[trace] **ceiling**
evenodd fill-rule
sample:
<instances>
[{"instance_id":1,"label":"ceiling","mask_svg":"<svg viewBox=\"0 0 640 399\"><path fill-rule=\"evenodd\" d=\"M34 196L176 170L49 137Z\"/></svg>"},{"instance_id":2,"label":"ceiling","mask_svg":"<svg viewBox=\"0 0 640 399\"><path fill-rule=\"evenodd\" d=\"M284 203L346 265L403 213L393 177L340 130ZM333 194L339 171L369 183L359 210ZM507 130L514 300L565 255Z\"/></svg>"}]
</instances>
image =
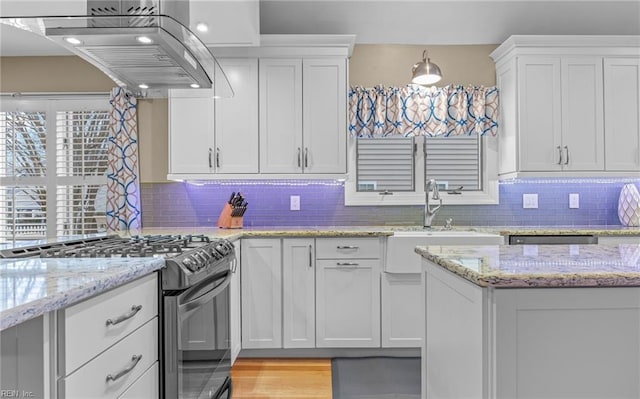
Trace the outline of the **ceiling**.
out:
<instances>
[{"instance_id":1,"label":"ceiling","mask_svg":"<svg viewBox=\"0 0 640 399\"><path fill-rule=\"evenodd\" d=\"M399 44L499 44L512 34L634 35L640 35L640 0L607 1L585 0L494 0L490 1L482 0L351 0L347 1L323 0L260 0L260 28L262 34L356 34L356 43ZM28 32L0 24L0 56L36 55L66 55L70 53L45 39ZM86 0L0 0L0 16L30 15L77 15L85 13ZM222 1L218 0L190 0L195 1Z\"/></svg>"}]
</instances>

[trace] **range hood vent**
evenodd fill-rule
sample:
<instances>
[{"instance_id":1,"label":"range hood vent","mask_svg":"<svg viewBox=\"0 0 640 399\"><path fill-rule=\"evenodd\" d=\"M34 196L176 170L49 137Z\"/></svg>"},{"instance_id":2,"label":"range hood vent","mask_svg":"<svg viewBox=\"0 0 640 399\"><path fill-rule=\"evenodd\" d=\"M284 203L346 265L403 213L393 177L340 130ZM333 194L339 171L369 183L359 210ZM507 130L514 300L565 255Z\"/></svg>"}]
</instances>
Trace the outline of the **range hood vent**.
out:
<instances>
[{"instance_id":1,"label":"range hood vent","mask_svg":"<svg viewBox=\"0 0 640 399\"><path fill-rule=\"evenodd\" d=\"M59 44L100 69L120 86L125 87L142 97L166 97L169 89L199 88L212 89L215 97L233 97L233 91L222 69L204 43L188 28L188 2L164 0L151 2L143 0L134 1L118 0L114 1L88 0L87 9L90 15L75 16L1 17L0 22L36 33Z\"/></svg>"}]
</instances>

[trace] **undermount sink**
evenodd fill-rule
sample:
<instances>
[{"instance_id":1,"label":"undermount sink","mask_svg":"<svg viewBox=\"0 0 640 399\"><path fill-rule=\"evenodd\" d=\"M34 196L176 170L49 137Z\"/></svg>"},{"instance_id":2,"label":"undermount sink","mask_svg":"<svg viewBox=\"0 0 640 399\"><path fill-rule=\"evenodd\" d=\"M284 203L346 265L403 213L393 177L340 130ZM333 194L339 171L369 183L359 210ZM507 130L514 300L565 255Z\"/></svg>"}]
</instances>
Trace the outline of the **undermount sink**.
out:
<instances>
[{"instance_id":1,"label":"undermount sink","mask_svg":"<svg viewBox=\"0 0 640 399\"><path fill-rule=\"evenodd\" d=\"M393 235L395 237L500 237L493 234L474 232L476 231L445 230L424 230L420 231L395 231Z\"/></svg>"},{"instance_id":2,"label":"undermount sink","mask_svg":"<svg viewBox=\"0 0 640 399\"><path fill-rule=\"evenodd\" d=\"M497 234L484 233L473 231L424 229L426 230L395 231L393 235L388 238L385 267L385 271L392 273L420 273L421 267L421 256L414 252L416 246L443 245L498 245L504 243L504 238Z\"/></svg>"}]
</instances>

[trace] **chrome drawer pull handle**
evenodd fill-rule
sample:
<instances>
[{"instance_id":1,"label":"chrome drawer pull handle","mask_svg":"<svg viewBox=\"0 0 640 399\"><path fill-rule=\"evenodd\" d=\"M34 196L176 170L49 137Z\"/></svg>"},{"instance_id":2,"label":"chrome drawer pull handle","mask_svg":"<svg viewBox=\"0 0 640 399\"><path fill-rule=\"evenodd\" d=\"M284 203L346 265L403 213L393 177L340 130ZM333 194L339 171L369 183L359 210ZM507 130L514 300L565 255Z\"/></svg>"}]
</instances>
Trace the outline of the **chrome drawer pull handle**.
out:
<instances>
[{"instance_id":1,"label":"chrome drawer pull handle","mask_svg":"<svg viewBox=\"0 0 640 399\"><path fill-rule=\"evenodd\" d=\"M301 163L301 149L299 146L297 149L297 163L299 168L300 168L302 164Z\"/></svg>"},{"instance_id":2,"label":"chrome drawer pull handle","mask_svg":"<svg viewBox=\"0 0 640 399\"><path fill-rule=\"evenodd\" d=\"M130 312L123 314L125 315L118 316L115 320L109 319L106 320L106 324L107 326L111 325L115 325L120 323L135 316L142 308L142 305L133 305Z\"/></svg>"},{"instance_id":3,"label":"chrome drawer pull handle","mask_svg":"<svg viewBox=\"0 0 640 399\"><path fill-rule=\"evenodd\" d=\"M564 165L568 165L569 163L569 151L568 146L564 146L564 147L566 154L566 158L564 164Z\"/></svg>"},{"instance_id":4,"label":"chrome drawer pull handle","mask_svg":"<svg viewBox=\"0 0 640 399\"><path fill-rule=\"evenodd\" d=\"M309 148L305 147L304 154L304 167L307 168L308 168L308 149Z\"/></svg>"},{"instance_id":5,"label":"chrome drawer pull handle","mask_svg":"<svg viewBox=\"0 0 640 399\"><path fill-rule=\"evenodd\" d=\"M110 374L107 375L106 380L107 382L111 381L115 381L132 371L136 366L138 363L142 358L142 354L138 355L133 355L131 361L131 363L122 370L118 372L114 375Z\"/></svg>"},{"instance_id":6,"label":"chrome drawer pull handle","mask_svg":"<svg viewBox=\"0 0 640 399\"><path fill-rule=\"evenodd\" d=\"M357 249L360 247L356 246L337 246L337 249Z\"/></svg>"},{"instance_id":7,"label":"chrome drawer pull handle","mask_svg":"<svg viewBox=\"0 0 640 399\"><path fill-rule=\"evenodd\" d=\"M337 262L336 265L341 266L358 266L359 264L360 263L352 262Z\"/></svg>"},{"instance_id":8,"label":"chrome drawer pull handle","mask_svg":"<svg viewBox=\"0 0 640 399\"><path fill-rule=\"evenodd\" d=\"M563 156L562 150L561 146L557 146L558 154L559 154L559 158L557 164L560 165L562 164Z\"/></svg>"}]
</instances>

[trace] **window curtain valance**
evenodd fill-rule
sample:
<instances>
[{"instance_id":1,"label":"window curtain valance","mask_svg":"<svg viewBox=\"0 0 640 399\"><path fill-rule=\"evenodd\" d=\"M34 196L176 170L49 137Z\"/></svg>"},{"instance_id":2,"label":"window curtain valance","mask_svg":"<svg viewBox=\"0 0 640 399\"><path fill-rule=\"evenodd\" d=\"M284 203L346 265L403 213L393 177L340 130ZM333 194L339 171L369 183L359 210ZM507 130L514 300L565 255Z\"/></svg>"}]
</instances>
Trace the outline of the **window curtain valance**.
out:
<instances>
[{"instance_id":1,"label":"window curtain valance","mask_svg":"<svg viewBox=\"0 0 640 399\"><path fill-rule=\"evenodd\" d=\"M108 231L113 232L124 231L137 233L142 228L140 199L139 174L137 107L137 100L134 95L122 87L112 89L109 102L111 106L110 117L107 179L107 205L106 210Z\"/></svg>"},{"instance_id":2,"label":"window curtain valance","mask_svg":"<svg viewBox=\"0 0 640 399\"><path fill-rule=\"evenodd\" d=\"M395 135L407 137L420 135L431 136L484 135L488 133L494 136L497 135L499 99L497 87L456 86L451 85L440 88L409 85L401 88L377 86L373 88L352 87L348 94L349 104L349 135L359 137L389 137Z\"/></svg>"}]
</instances>

